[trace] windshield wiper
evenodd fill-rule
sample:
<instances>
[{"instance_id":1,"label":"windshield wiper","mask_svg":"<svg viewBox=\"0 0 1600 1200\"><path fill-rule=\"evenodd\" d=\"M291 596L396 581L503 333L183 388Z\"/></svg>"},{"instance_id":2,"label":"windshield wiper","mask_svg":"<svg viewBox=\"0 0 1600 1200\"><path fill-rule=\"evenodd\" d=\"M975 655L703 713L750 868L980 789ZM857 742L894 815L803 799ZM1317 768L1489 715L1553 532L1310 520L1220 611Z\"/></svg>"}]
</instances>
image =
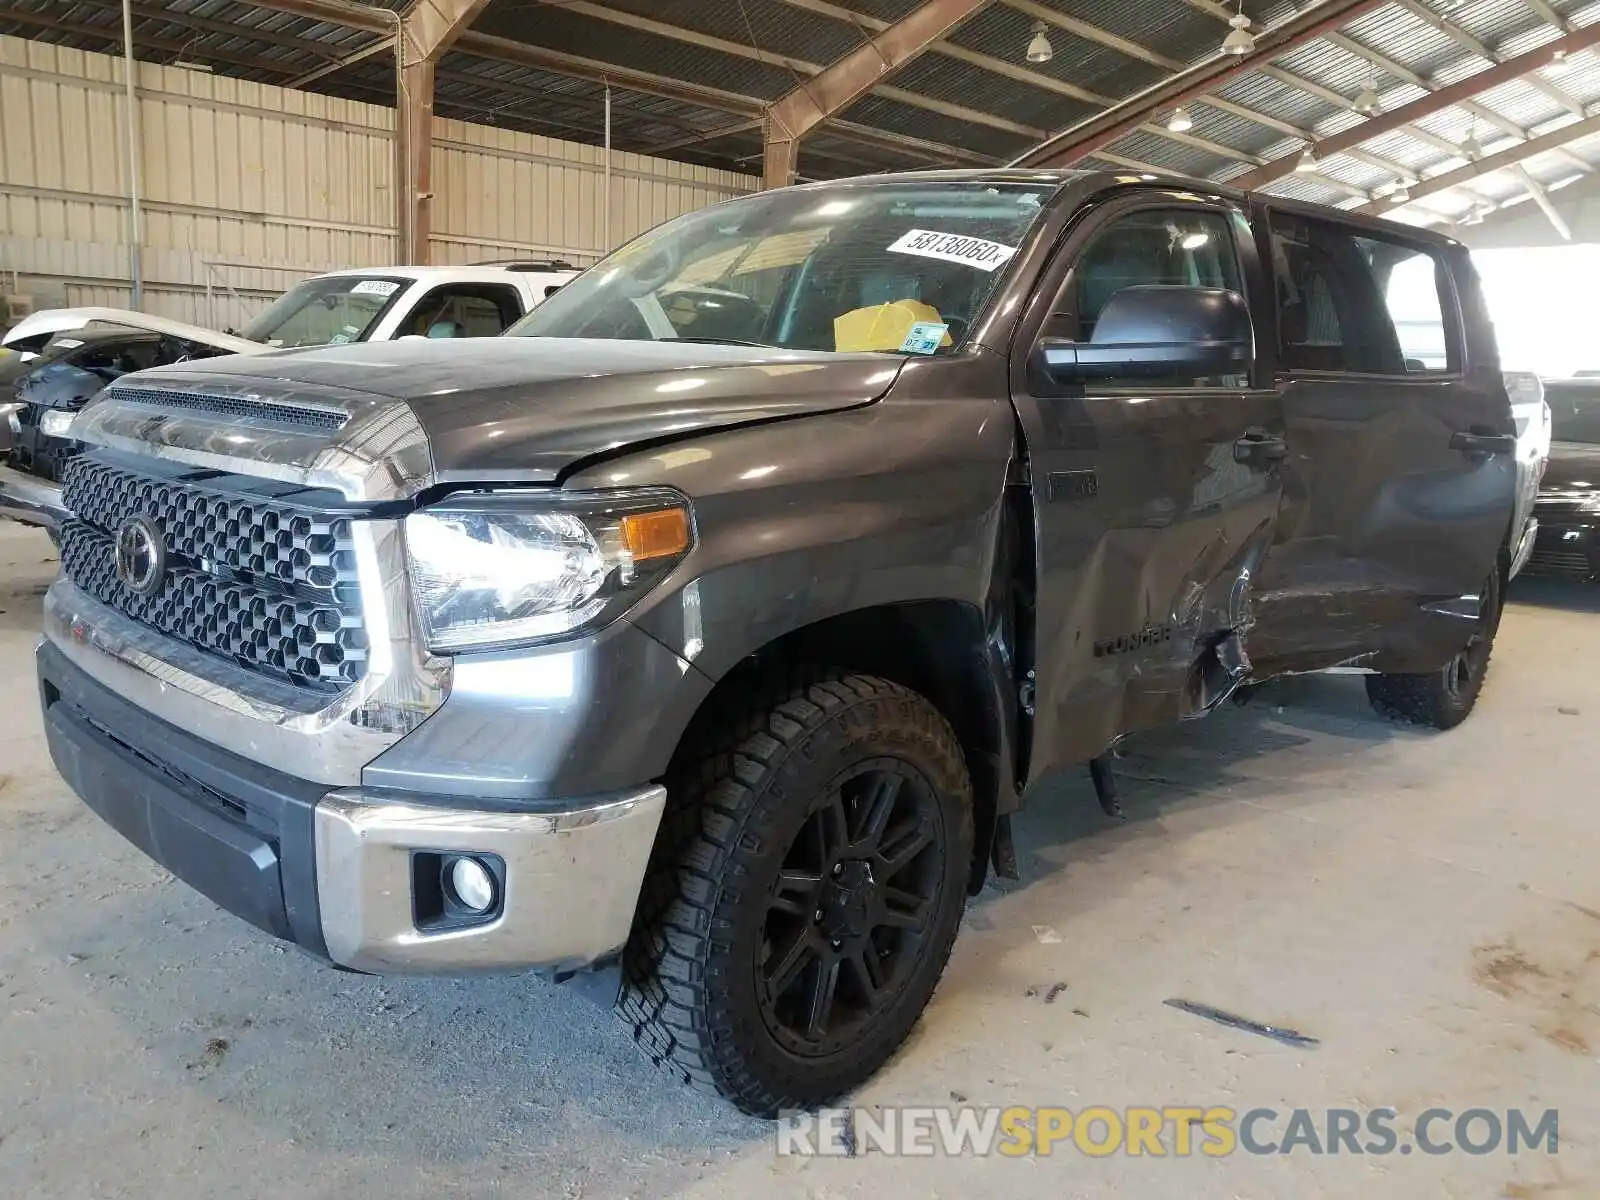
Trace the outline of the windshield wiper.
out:
<instances>
[{"instance_id":1,"label":"windshield wiper","mask_svg":"<svg viewBox=\"0 0 1600 1200\"><path fill-rule=\"evenodd\" d=\"M766 349L777 348L771 344L748 340L722 337L700 336L677 336L672 337L653 339L663 342L728 345Z\"/></svg>"}]
</instances>

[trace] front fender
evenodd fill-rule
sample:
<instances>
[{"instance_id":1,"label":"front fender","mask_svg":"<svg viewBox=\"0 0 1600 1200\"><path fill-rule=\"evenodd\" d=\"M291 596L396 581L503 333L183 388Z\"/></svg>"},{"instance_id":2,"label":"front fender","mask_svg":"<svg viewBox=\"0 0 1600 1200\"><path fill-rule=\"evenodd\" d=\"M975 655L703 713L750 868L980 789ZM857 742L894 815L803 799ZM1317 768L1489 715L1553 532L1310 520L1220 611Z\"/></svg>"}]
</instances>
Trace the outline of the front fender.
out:
<instances>
[{"instance_id":1,"label":"front fender","mask_svg":"<svg viewBox=\"0 0 1600 1200\"><path fill-rule=\"evenodd\" d=\"M608 462L567 482L575 487L670 485L693 498L698 544L671 578L628 618L712 680L787 634L832 617L886 605L951 599L983 609L990 590L1007 472L1014 445L1014 424L1008 400L885 401L861 410L737 430Z\"/></svg>"}]
</instances>

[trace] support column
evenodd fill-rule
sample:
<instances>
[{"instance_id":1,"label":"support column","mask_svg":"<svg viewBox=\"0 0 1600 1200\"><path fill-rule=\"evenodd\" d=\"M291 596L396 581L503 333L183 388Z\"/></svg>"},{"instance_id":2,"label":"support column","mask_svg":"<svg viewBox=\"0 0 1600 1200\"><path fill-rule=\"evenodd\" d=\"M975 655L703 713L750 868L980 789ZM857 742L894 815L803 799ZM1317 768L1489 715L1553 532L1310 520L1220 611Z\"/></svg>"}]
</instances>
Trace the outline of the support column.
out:
<instances>
[{"instance_id":1,"label":"support column","mask_svg":"<svg viewBox=\"0 0 1600 1200\"><path fill-rule=\"evenodd\" d=\"M785 187L796 180L800 140L816 125L847 108L877 84L989 4L993 0L925 0L895 23L884 26L874 37L768 105L764 117L764 187Z\"/></svg>"},{"instance_id":2,"label":"support column","mask_svg":"<svg viewBox=\"0 0 1600 1200\"><path fill-rule=\"evenodd\" d=\"M763 123L764 141L763 170L763 188L776 188L789 186L795 182L798 170L799 138L780 128L769 113Z\"/></svg>"},{"instance_id":3,"label":"support column","mask_svg":"<svg viewBox=\"0 0 1600 1200\"><path fill-rule=\"evenodd\" d=\"M397 92L395 145L397 220L399 263L409 265L427 265L430 257L431 216L431 165L433 105L435 61L432 57L406 62L406 56L414 47L403 37L397 45Z\"/></svg>"},{"instance_id":4,"label":"support column","mask_svg":"<svg viewBox=\"0 0 1600 1200\"><path fill-rule=\"evenodd\" d=\"M413 0L398 20L394 46L396 66L396 220L401 261L406 264L427 265L430 255L432 187L431 179L432 123L436 65L443 52L466 30L488 0Z\"/></svg>"}]
</instances>

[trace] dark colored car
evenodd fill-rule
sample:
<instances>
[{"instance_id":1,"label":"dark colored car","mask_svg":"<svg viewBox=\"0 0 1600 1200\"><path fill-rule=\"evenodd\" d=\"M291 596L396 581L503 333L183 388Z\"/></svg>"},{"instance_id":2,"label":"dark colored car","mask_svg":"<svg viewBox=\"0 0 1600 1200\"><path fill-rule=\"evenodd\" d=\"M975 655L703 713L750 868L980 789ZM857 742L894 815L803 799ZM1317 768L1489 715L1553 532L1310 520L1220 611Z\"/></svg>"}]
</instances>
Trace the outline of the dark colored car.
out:
<instances>
[{"instance_id":1,"label":"dark colored car","mask_svg":"<svg viewBox=\"0 0 1600 1200\"><path fill-rule=\"evenodd\" d=\"M1600 575L1600 377L1545 381L1545 395L1552 417L1552 447L1535 509L1538 528L1534 549L1526 569L1528 573L1592 580Z\"/></svg>"},{"instance_id":2,"label":"dark colored car","mask_svg":"<svg viewBox=\"0 0 1600 1200\"><path fill-rule=\"evenodd\" d=\"M1182 179L1005 170L887 176L763 192L673 220L588 271L499 340L374 344L162 368L118 379L74 424L89 450L67 465L62 579L50 590L37 669L53 761L85 802L154 858L243 919L347 968L381 973L543 968L559 973L621 960L620 1015L649 1057L756 1114L826 1102L868 1079L907 1037L942 974L967 899L991 870L1016 875L1010 817L1043 779L1089 763L1106 809L1117 811L1108 750L1124 735L1207 714L1242 687L1283 673L1358 666L1380 711L1441 729L1465 720L1481 690L1518 528L1516 427L1478 283L1465 248L1433 233Z\"/></svg>"},{"instance_id":3,"label":"dark colored car","mask_svg":"<svg viewBox=\"0 0 1600 1200\"><path fill-rule=\"evenodd\" d=\"M6 427L0 460L0 514L55 531L62 517L59 484L65 465L82 448L66 434L73 416L108 384L125 374L158 365L207 357L219 353L215 348L169 335L101 322L45 338L40 344L0 355L0 408L5 409Z\"/></svg>"}]
</instances>

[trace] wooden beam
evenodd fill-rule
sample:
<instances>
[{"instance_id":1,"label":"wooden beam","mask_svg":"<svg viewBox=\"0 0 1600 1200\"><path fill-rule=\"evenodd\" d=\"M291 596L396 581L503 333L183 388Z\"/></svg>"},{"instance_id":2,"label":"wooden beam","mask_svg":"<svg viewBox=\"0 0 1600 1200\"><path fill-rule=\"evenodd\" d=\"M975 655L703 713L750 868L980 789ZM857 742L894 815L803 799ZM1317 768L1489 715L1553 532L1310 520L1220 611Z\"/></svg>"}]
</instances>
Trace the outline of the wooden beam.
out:
<instances>
[{"instance_id":1,"label":"wooden beam","mask_svg":"<svg viewBox=\"0 0 1600 1200\"><path fill-rule=\"evenodd\" d=\"M1015 165L1031 167L1068 165L1138 128L1155 112L1204 96L1208 91L1242 74L1255 70L1291 49L1335 31L1341 25L1383 5L1388 0L1326 0L1256 35L1256 50L1237 58L1220 56L1205 61L1133 97L1105 113L1054 135L1015 160Z\"/></svg>"},{"instance_id":2,"label":"wooden beam","mask_svg":"<svg viewBox=\"0 0 1600 1200\"><path fill-rule=\"evenodd\" d=\"M1427 179L1408 189L1411 200L1418 200L1503 169L1512 168L1541 154L1552 153L1581 140L1600 134L1600 115L1572 123L1461 167ZM1367 205L1363 211L1385 211L1395 206L1383 202Z\"/></svg>"},{"instance_id":3,"label":"wooden beam","mask_svg":"<svg viewBox=\"0 0 1600 1200\"><path fill-rule=\"evenodd\" d=\"M856 49L769 105L764 118L765 146L764 182L768 187L789 185L797 171L799 141L816 125L837 114L871 90L878 82L911 60L985 6L991 0L926 0L918 7Z\"/></svg>"},{"instance_id":4,"label":"wooden beam","mask_svg":"<svg viewBox=\"0 0 1600 1200\"><path fill-rule=\"evenodd\" d=\"M1344 152L1367 141L1403 127L1448 107L1454 106L1548 64L1557 51L1572 53L1600 43L1600 24L1592 24L1527 53L1504 61L1457 82L1433 91L1425 96L1369 119L1345 131L1320 140L1314 147L1319 158ZM1254 189L1293 173L1298 153L1285 156L1233 181L1237 187Z\"/></svg>"}]
</instances>

